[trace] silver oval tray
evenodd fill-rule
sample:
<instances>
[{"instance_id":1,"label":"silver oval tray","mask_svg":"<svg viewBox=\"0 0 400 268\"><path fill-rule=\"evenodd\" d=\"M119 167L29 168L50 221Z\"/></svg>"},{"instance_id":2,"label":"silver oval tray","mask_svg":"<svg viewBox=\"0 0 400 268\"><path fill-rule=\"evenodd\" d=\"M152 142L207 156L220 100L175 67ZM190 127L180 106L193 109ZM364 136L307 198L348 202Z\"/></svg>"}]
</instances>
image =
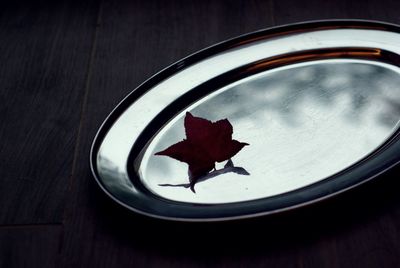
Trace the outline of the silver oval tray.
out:
<instances>
[{"instance_id":1,"label":"silver oval tray","mask_svg":"<svg viewBox=\"0 0 400 268\"><path fill-rule=\"evenodd\" d=\"M102 189L115 201L133 211L157 218L192 221L206 221L227 220L271 214L298 207L324 199L354 187L375 177L398 163L400 144L398 137L398 124L400 116L400 30L399 26L378 22L351 20L335 20L295 24L253 32L215 45L187 57L161 71L136 88L114 109L101 126L92 145L90 161L93 174Z\"/></svg>"}]
</instances>

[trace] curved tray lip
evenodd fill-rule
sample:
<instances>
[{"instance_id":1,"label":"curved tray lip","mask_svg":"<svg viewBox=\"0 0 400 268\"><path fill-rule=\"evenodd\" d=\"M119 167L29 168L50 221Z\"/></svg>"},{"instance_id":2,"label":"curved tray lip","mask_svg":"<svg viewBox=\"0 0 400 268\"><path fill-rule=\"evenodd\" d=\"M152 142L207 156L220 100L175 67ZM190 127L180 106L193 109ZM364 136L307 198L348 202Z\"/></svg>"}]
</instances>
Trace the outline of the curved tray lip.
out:
<instances>
[{"instance_id":1,"label":"curved tray lip","mask_svg":"<svg viewBox=\"0 0 400 268\"><path fill-rule=\"evenodd\" d=\"M292 210L303 207L323 201L359 186L370 181L384 173L400 163L400 158L386 167L356 183L320 197L310 199L309 201L301 202L297 204L271 210L267 210L259 213L241 214L233 216L195 218L185 217L164 216L147 212L131 206L122 201L110 191L104 185L96 170L96 153L111 125L112 126L114 119L121 115L131 103L130 99L137 100L136 94L142 95L139 91L144 88L148 88L181 69L194 63L198 60L214 54L219 51L229 48L232 42L238 43L241 40L251 39L252 36L262 35L285 34L290 31L310 29L314 27L330 27L335 28L356 26L360 27L365 26L370 28L374 27L392 31L400 34L400 25L377 20L353 19L327 19L325 20L314 20L291 23L265 28L247 33L227 39L204 48L186 56L158 71L136 87L123 98L112 110L102 122L95 135L92 142L89 154L89 163L92 175L102 191L116 203L129 210L142 215L157 219L185 222L217 222L246 219L275 214ZM399 130L384 142L386 144L394 137L399 136Z\"/></svg>"}]
</instances>

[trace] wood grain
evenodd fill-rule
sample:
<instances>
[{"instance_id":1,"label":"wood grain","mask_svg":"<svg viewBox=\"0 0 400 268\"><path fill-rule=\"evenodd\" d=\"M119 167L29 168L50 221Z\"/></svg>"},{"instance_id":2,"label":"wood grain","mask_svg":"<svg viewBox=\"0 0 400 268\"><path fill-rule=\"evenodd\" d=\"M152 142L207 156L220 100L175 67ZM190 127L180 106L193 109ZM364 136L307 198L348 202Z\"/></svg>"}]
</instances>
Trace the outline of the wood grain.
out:
<instances>
[{"instance_id":1,"label":"wood grain","mask_svg":"<svg viewBox=\"0 0 400 268\"><path fill-rule=\"evenodd\" d=\"M391 218L399 211L400 201L395 190L398 186L394 171L383 179L322 204L279 216L229 223L192 224L167 222L150 219L132 213L111 202L96 186L85 163L91 140L98 126L112 107L134 87L161 68L195 50L229 37L275 24L281 24L301 20L354 16L368 18L376 3L367 3L372 7L354 12L352 7L344 3L338 5L331 1L321 6L312 2L305 8L292 2L278 2L254 1L250 2L196 1L186 5L181 1L134 3L106 1L103 6L102 19L99 27L93 71L86 109L71 200L65 223L66 233L61 263L65 266L118 266L129 265L137 267L359 267L392 267L398 265L398 237L395 231L399 224ZM378 200L370 196L385 197Z\"/></svg>"},{"instance_id":2,"label":"wood grain","mask_svg":"<svg viewBox=\"0 0 400 268\"><path fill-rule=\"evenodd\" d=\"M2 7L0 13L0 98L1 102L0 111L0 159L1 163L0 174L0 224L61 223L71 173L74 151L81 114L81 104L83 99L97 12L96 3L72 3L64 2L27 3Z\"/></svg>"},{"instance_id":3,"label":"wood grain","mask_svg":"<svg viewBox=\"0 0 400 268\"><path fill-rule=\"evenodd\" d=\"M176 254L170 255L171 246L164 252L160 250L159 239L153 236L143 244L143 235L132 239L137 231L143 233L158 227L137 215L132 215L111 204L110 210L121 212L120 217L114 214L110 215L107 206L109 200L99 191L92 178L87 165L88 149L97 129L104 118L123 97L147 78L161 69L187 55L212 44L247 32L271 26L271 6L269 1L156 1L127 2L115 1L104 1L102 9L102 14L97 36L95 57L88 98L86 106L76 171L73 181L73 191L66 219L66 239L64 245L63 263L66 267L80 263L84 266L97 266L101 264L108 266L131 265L137 267L171 266L179 265L200 266L209 263L208 259L201 260L201 256L177 258ZM110 231L109 217L116 220ZM154 239L155 248L151 249L147 243ZM127 233L126 239L120 232ZM169 233L168 226L163 231ZM176 253L183 248L181 244Z\"/></svg>"},{"instance_id":4,"label":"wood grain","mask_svg":"<svg viewBox=\"0 0 400 268\"><path fill-rule=\"evenodd\" d=\"M0 241L0 267L238 267L400 267L400 225L399 168L394 169L372 182L322 203L273 217L265 217L234 222L201 224L169 222L151 219L128 211L111 201L94 182L88 164L90 145L100 124L116 104L128 93L151 75L182 57L214 43L254 30L299 21L333 18L351 18L372 19L400 23L400 1L385 0L351 1L240 0L236 1L220 0L121 1L107 0L102 2L38 2L34 4L6 6L0 9L0 82L1 113L0 136L4 142L0 144ZM60 225L25 225L33 223L60 223Z\"/></svg>"},{"instance_id":5,"label":"wood grain","mask_svg":"<svg viewBox=\"0 0 400 268\"><path fill-rule=\"evenodd\" d=\"M326 1L310 0L297 1L295 0L274 0L273 3L274 7L273 14L274 20L277 25L313 20L334 19L360 19L377 20L395 23L400 23L400 18L397 13L400 5L399 1L393 0L377 0L357 1L335 0Z\"/></svg>"},{"instance_id":6,"label":"wood grain","mask_svg":"<svg viewBox=\"0 0 400 268\"><path fill-rule=\"evenodd\" d=\"M8 267L12 268L16 267L45 268L52 268L56 266L59 251L61 244L61 226L53 225L44 225L40 226L12 226L0 228L0 267Z\"/></svg>"}]
</instances>

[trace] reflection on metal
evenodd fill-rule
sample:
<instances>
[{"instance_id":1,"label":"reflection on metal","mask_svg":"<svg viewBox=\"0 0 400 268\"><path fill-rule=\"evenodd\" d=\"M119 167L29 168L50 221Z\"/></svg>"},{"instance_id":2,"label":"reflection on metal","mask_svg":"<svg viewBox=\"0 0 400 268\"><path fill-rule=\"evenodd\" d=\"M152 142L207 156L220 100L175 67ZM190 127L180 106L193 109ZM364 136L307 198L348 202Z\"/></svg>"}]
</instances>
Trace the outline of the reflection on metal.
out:
<instances>
[{"instance_id":1,"label":"reflection on metal","mask_svg":"<svg viewBox=\"0 0 400 268\"><path fill-rule=\"evenodd\" d=\"M277 195L303 187L326 178L352 165L373 151L392 135L400 116L400 110L394 110L390 100L400 97L400 69L384 64L364 61L335 59L292 65L258 74L236 82L223 88L191 105L188 109L198 116L211 119L228 118L235 127L234 136L251 144L234 158L252 175L244 177L230 173L197 185L196 195L179 188L164 188L157 185L164 183L181 183L187 176L187 166L180 162L175 162L168 159L154 157L154 153L167 146L184 138L183 122L184 112L178 115L175 120L165 126L151 142L141 163L142 179L145 185L155 193L168 199L196 203L222 203L243 201Z\"/></svg>"},{"instance_id":2,"label":"reflection on metal","mask_svg":"<svg viewBox=\"0 0 400 268\"><path fill-rule=\"evenodd\" d=\"M193 220L221 220L273 213L320 199L352 187L372 177L398 162L400 157L395 149L399 144L395 136L400 116L400 33L396 26L364 21L332 21L294 25L254 33L223 43L180 61L158 74L138 88L119 105L105 122L94 141L91 158L93 173L104 190L119 203L135 211L159 218ZM187 164L153 155L169 146L184 139L183 118L187 111L212 121L227 118L235 128L233 138L250 143L232 159L252 175L242 176L233 172L225 173L196 185L196 194L186 190L183 183L187 177ZM227 164L223 162L216 166L217 171ZM184 187L165 187L159 185L179 185Z\"/></svg>"}]
</instances>

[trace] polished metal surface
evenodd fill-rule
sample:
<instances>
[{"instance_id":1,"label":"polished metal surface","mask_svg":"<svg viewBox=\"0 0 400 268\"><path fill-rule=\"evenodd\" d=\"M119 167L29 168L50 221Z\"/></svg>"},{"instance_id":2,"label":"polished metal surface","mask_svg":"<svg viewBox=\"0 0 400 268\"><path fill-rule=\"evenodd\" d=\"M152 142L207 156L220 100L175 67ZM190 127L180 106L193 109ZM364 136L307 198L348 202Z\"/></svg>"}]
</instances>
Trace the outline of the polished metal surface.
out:
<instances>
[{"instance_id":1,"label":"polished metal surface","mask_svg":"<svg viewBox=\"0 0 400 268\"><path fill-rule=\"evenodd\" d=\"M184 112L180 114L160 131L147 149L139 170L143 183L156 194L168 199L196 203L219 203L236 202L266 197L288 192L322 180L350 166L373 151L392 135L397 126L400 114L400 69L388 65L365 61L345 60L326 60L286 66L249 77L219 90L195 103L187 109L196 115L216 121L222 118L229 118L234 128L234 137L251 144L231 159L234 163L246 169L252 175L246 176L229 172L218 177L196 184L196 195L182 187L164 187L159 185L166 183L177 184L187 182L187 164L170 158L155 156L155 153L185 138L183 123ZM225 163L221 163L217 167L222 168Z\"/></svg>"},{"instance_id":2,"label":"polished metal surface","mask_svg":"<svg viewBox=\"0 0 400 268\"><path fill-rule=\"evenodd\" d=\"M135 211L159 218L191 220L214 220L238 218L274 212L300 205L295 203L262 211L262 203L257 203L257 211L242 209L231 212L218 212L218 205L211 208L198 206L194 204L219 204L223 205L253 200L264 200L311 186L351 167L383 145L396 132L400 116L400 70L398 66L400 50L400 36L397 26L357 21L337 22L333 21L298 25L263 31L224 43L213 49L205 50L201 57L190 57L172 66L174 72L163 71L140 87L117 108L106 121L96 138L92 150L92 169L102 188L119 203ZM233 137L251 144L231 159L234 163L246 169L251 175L245 176L230 173L196 184L196 194L183 187L166 187L159 184L176 184L188 182L187 165L171 158L155 156L154 153L184 139L183 117L186 111L212 121L228 118L234 129ZM329 193L345 190L332 188ZM196 91L195 99L189 96Z\"/></svg>"}]
</instances>

